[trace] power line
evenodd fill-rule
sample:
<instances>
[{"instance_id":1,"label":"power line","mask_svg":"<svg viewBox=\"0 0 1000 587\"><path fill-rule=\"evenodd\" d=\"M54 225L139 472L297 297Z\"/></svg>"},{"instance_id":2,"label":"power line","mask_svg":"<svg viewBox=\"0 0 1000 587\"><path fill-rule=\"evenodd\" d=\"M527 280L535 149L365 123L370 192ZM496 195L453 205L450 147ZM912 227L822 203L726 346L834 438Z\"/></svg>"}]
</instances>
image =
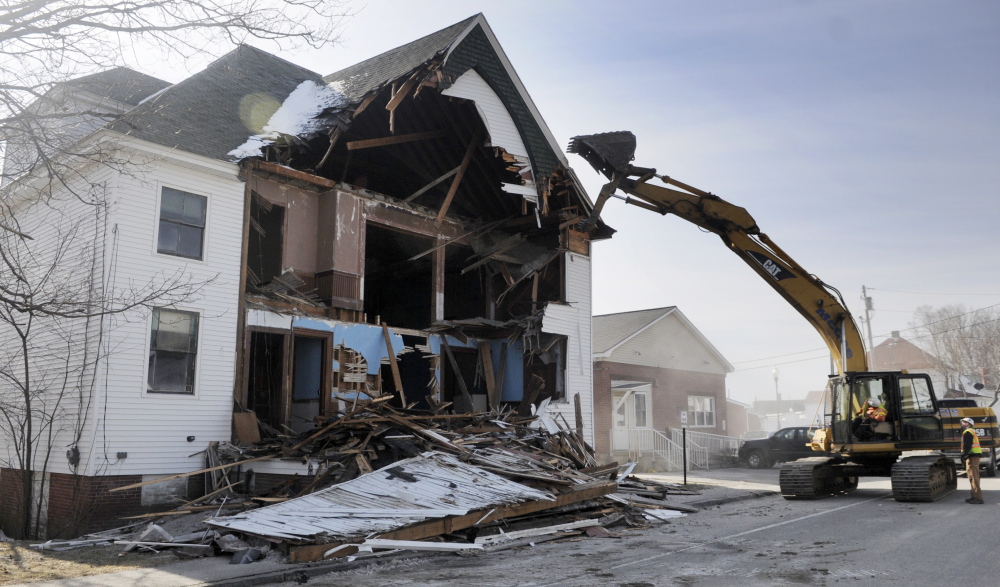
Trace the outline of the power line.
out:
<instances>
[{"instance_id":1,"label":"power line","mask_svg":"<svg viewBox=\"0 0 1000 587\"><path fill-rule=\"evenodd\" d=\"M970 293L966 292L960 293L946 293L924 292L915 292L868 287L868 290L886 292L907 294L916 295L930 295L953 296L981 296L1000 297L1000 294L982 293Z\"/></svg>"},{"instance_id":2,"label":"power line","mask_svg":"<svg viewBox=\"0 0 1000 587\"><path fill-rule=\"evenodd\" d=\"M1000 304L995 304L977 309L961 314L954 315L940 320L892 332L903 332L911 330L915 330L971 314L973 314L999 306ZM757 359L733 362L733 365L764 361L770 361L778 359L808 353L823 351L828 350L825 348L818 348ZM976 326L993 322L1000 320L1000 318L941 332L936 334L941 334L967 327ZM766 368L773 365L769 364L763 366L738 369L735 371L744 371L762 368ZM809 358L792 361L783 362L777 364L788 364L812 360L816 358ZM875 335L873 338L886 338L891 336L891 333ZM931 335L914 336L913 340L921 339Z\"/></svg>"}]
</instances>

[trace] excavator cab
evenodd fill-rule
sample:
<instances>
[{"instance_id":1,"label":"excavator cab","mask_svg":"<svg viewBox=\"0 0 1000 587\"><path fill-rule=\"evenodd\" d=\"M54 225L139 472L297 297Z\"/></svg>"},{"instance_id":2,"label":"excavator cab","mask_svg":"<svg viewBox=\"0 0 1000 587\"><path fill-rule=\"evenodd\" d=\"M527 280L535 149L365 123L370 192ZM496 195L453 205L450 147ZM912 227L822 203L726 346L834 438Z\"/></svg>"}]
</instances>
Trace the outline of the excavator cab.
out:
<instances>
[{"instance_id":1,"label":"excavator cab","mask_svg":"<svg viewBox=\"0 0 1000 587\"><path fill-rule=\"evenodd\" d=\"M831 420L832 443L838 446L852 445L858 443L880 443L905 444L909 448L919 448L908 445L924 443L937 446L943 438L944 431L931 381L927 375L895 372L849 372L845 376L831 378ZM862 424L864 409L869 399L875 399L887 411L886 422L872 425L870 429L862 429L869 424Z\"/></svg>"}]
</instances>

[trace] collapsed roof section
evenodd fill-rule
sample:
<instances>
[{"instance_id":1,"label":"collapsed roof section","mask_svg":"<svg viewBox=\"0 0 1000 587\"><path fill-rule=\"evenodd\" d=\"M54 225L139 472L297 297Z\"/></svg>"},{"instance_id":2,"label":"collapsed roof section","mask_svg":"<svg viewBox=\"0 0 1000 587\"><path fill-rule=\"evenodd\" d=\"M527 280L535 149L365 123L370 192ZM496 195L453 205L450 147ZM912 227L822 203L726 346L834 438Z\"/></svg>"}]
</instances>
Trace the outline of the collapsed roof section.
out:
<instances>
[{"instance_id":1,"label":"collapsed roof section","mask_svg":"<svg viewBox=\"0 0 1000 587\"><path fill-rule=\"evenodd\" d=\"M547 223L563 224L570 216L551 213L568 210L582 216L588 215L593 205L569 168L566 159L482 15L480 14L407 44L322 78L328 88L325 93L313 92L314 102L289 104L316 81L303 79L259 133L250 133L238 147L226 153L235 159L259 156L268 161L367 190L438 212L438 222L449 215L465 221L486 221L532 215L538 228ZM609 237L611 230L601 226L593 238ZM297 117L297 124L287 124L289 113Z\"/></svg>"}]
</instances>

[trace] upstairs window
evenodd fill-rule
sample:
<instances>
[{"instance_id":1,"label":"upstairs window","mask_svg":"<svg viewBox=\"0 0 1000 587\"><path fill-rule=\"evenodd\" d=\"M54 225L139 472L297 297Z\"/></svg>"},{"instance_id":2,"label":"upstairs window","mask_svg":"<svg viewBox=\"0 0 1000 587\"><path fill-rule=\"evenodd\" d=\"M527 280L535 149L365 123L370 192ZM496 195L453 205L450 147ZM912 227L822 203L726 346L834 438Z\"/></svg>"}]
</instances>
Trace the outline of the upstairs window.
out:
<instances>
[{"instance_id":1,"label":"upstairs window","mask_svg":"<svg viewBox=\"0 0 1000 587\"><path fill-rule=\"evenodd\" d=\"M147 392L185 394L193 394L195 387L195 376L198 339L199 314L192 312L155 308L153 312L150 345L147 387Z\"/></svg>"},{"instance_id":2,"label":"upstairs window","mask_svg":"<svg viewBox=\"0 0 1000 587\"><path fill-rule=\"evenodd\" d=\"M157 252L165 254L201 260L203 256L203 245L206 220L207 198L167 187L162 187Z\"/></svg>"}]
</instances>

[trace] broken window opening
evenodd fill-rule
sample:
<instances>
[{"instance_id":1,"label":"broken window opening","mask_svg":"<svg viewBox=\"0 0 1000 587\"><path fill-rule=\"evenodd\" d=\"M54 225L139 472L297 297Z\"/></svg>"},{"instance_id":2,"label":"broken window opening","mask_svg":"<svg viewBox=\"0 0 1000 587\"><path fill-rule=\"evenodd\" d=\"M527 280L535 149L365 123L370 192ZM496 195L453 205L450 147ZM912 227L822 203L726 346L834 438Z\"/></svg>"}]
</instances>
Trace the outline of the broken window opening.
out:
<instances>
[{"instance_id":1,"label":"broken window opening","mask_svg":"<svg viewBox=\"0 0 1000 587\"><path fill-rule=\"evenodd\" d=\"M434 243L431 239L367 223L366 228L364 284L364 311L371 320L401 328L422 329L431 325L433 304L433 258L429 255L410 262L411 257L432 247Z\"/></svg>"},{"instance_id":2,"label":"broken window opening","mask_svg":"<svg viewBox=\"0 0 1000 587\"><path fill-rule=\"evenodd\" d=\"M525 376L526 386L532 375L540 377L546 384L537 397L536 404L547 398L551 401L561 401L566 399L566 388L565 381L567 337L558 335L543 334L541 340L543 347L534 353L528 355L525 367Z\"/></svg>"},{"instance_id":3,"label":"broken window opening","mask_svg":"<svg viewBox=\"0 0 1000 587\"><path fill-rule=\"evenodd\" d=\"M282 396L285 368L285 335L273 332L252 330L250 336L246 385L246 408L255 413L257 420L273 429L280 430L284 420Z\"/></svg>"},{"instance_id":4,"label":"broken window opening","mask_svg":"<svg viewBox=\"0 0 1000 587\"><path fill-rule=\"evenodd\" d=\"M478 376L479 370L479 350L452 346L451 350L460 373L456 373L450 360L443 361L442 401L455 402L455 406L461 407L462 388L459 382L459 376L463 380L472 400L472 410L478 412L485 412L488 408L487 390L483 378ZM456 412L463 411L455 407Z\"/></svg>"},{"instance_id":5,"label":"broken window opening","mask_svg":"<svg viewBox=\"0 0 1000 587\"><path fill-rule=\"evenodd\" d=\"M472 248L458 245L448 245L446 249L445 271L444 320L456 320L480 317L489 317L490 313L489 305L493 301L487 300L484 290L484 280L489 278L484 276L483 271L476 269L470 270L463 275L461 271L471 263L470 258L475 259Z\"/></svg>"},{"instance_id":6,"label":"broken window opening","mask_svg":"<svg viewBox=\"0 0 1000 587\"><path fill-rule=\"evenodd\" d=\"M247 267L249 274L248 283L259 286L268 284L282 272L283 244L283 235L285 208L271 203L254 192L251 197L250 214L250 228L247 257Z\"/></svg>"},{"instance_id":7,"label":"broken window opening","mask_svg":"<svg viewBox=\"0 0 1000 587\"><path fill-rule=\"evenodd\" d=\"M427 345L427 338L409 335L402 335L404 350L397 354L397 363L406 399L408 405L416 403L415 408L425 410L433 409L432 402L427 399L436 400L436 388L434 356ZM387 361L381 368L381 380L382 388L386 390L393 390L393 377L390 366Z\"/></svg>"}]
</instances>

